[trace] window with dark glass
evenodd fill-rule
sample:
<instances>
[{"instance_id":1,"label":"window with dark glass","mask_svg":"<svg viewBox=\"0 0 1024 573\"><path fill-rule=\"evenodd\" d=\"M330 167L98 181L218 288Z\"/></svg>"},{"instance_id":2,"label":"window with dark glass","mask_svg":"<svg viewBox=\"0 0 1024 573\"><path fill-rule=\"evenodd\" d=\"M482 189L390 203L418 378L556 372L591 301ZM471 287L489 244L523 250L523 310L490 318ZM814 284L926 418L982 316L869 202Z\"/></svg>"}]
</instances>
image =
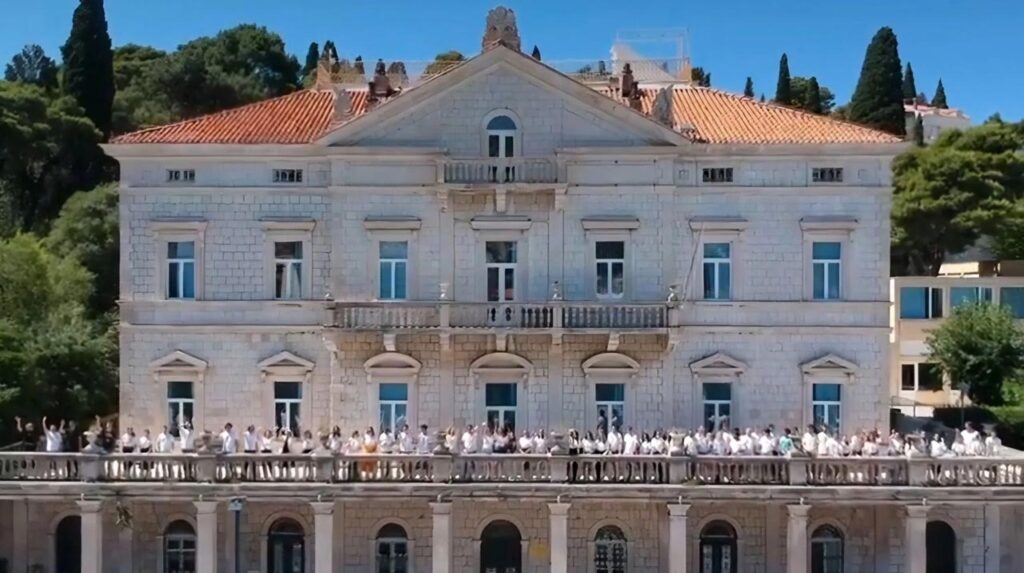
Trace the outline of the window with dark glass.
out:
<instances>
[{"instance_id":1,"label":"window with dark glass","mask_svg":"<svg viewBox=\"0 0 1024 573\"><path fill-rule=\"evenodd\" d=\"M495 429L507 427L515 431L518 398L517 394L518 390L517 383L486 383L485 388L485 414L488 425Z\"/></svg>"},{"instance_id":2,"label":"window with dark glass","mask_svg":"<svg viewBox=\"0 0 1024 573\"><path fill-rule=\"evenodd\" d=\"M595 245L596 275L596 293L599 298L621 298L624 293L624 276L625 252L624 241L598 241Z\"/></svg>"}]
</instances>

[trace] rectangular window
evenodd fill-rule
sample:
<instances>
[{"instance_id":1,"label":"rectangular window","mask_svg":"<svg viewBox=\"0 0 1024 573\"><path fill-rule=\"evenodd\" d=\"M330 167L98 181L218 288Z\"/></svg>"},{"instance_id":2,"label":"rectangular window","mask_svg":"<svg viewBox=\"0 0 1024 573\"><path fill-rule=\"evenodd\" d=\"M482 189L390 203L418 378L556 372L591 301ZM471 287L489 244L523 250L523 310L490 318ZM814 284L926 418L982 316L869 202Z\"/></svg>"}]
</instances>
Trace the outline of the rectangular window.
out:
<instances>
[{"instance_id":1,"label":"rectangular window","mask_svg":"<svg viewBox=\"0 0 1024 573\"><path fill-rule=\"evenodd\" d=\"M819 383L812 386L812 406L815 426L825 426L833 432L838 432L840 427L841 405L841 385L834 383Z\"/></svg>"},{"instance_id":2,"label":"rectangular window","mask_svg":"<svg viewBox=\"0 0 1024 573\"><path fill-rule=\"evenodd\" d=\"M941 318L943 314L943 290L938 287L900 287L900 318L915 319L928 319Z\"/></svg>"},{"instance_id":3,"label":"rectangular window","mask_svg":"<svg viewBox=\"0 0 1024 573\"><path fill-rule=\"evenodd\" d=\"M167 299L195 299L195 241L174 241L167 243Z\"/></svg>"},{"instance_id":4,"label":"rectangular window","mask_svg":"<svg viewBox=\"0 0 1024 573\"><path fill-rule=\"evenodd\" d=\"M813 294L814 300L834 300L841 298L841 242L813 242L812 247Z\"/></svg>"},{"instance_id":5,"label":"rectangular window","mask_svg":"<svg viewBox=\"0 0 1024 573\"><path fill-rule=\"evenodd\" d=\"M381 431L387 430L393 433L401 429L408 421L407 417L408 403L408 385L404 383L381 383L378 391L379 407L379 427Z\"/></svg>"},{"instance_id":6,"label":"rectangular window","mask_svg":"<svg viewBox=\"0 0 1024 573\"><path fill-rule=\"evenodd\" d=\"M703 415L706 428L711 431L730 425L731 421L731 383L704 383L702 387L703 397Z\"/></svg>"},{"instance_id":7,"label":"rectangular window","mask_svg":"<svg viewBox=\"0 0 1024 573\"><path fill-rule=\"evenodd\" d=\"M595 247L596 271L596 294L598 298L622 298L624 291L624 249L624 241L597 241Z\"/></svg>"},{"instance_id":8,"label":"rectangular window","mask_svg":"<svg viewBox=\"0 0 1024 573\"><path fill-rule=\"evenodd\" d=\"M1015 318L1024 318L1024 287L1004 287L1000 289L1000 303L1008 307Z\"/></svg>"},{"instance_id":9,"label":"rectangular window","mask_svg":"<svg viewBox=\"0 0 1024 573\"><path fill-rule=\"evenodd\" d=\"M273 169L273 183L301 183L303 180L303 169Z\"/></svg>"},{"instance_id":10,"label":"rectangular window","mask_svg":"<svg viewBox=\"0 0 1024 573\"><path fill-rule=\"evenodd\" d=\"M192 382L175 381L167 382L167 397L168 427L176 431L180 424L186 421L194 422L194 409L195 403L193 386Z\"/></svg>"},{"instance_id":11,"label":"rectangular window","mask_svg":"<svg viewBox=\"0 0 1024 573\"><path fill-rule=\"evenodd\" d=\"M178 169L169 169L167 172L167 182L180 182L191 183L195 181L195 169L189 169L182 170Z\"/></svg>"},{"instance_id":12,"label":"rectangular window","mask_svg":"<svg viewBox=\"0 0 1024 573\"><path fill-rule=\"evenodd\" d=\"M379 246L379 275L380 279L379 298L383 300L406 300L407 284L408 256L408 243L404 241L380 241Z\"/></svg>"},{"instance_id":13,"label":"rectangular window","mask_svg":"<svg viewBox=\"0 0 1024 573\"><path fill-rule=\"evenodd\" d=\"M516 383L486 383L485 388L485 414L488 425L493 429L507 427L514 431L516 427L517 393L518 388Z\"/></svg>"},{"instance_id":14,"label":"rectangular window","mask_svg":"<svg viewBox=\"0 0 1024 573\"><path fill-rule=\"evenodd\" d=\"M702 181L705 183L729 183L733 182L733 168L729 167L730 168L702 168Z\"/></svg>"},{"instance_id":15,"label":"rectangular window","mask_svg":"<svg viewBox=\"0 0 1024 573\"><path fill-rule=\"evenodd\" d=\"M951 308L956 308L962 305L974 304L980 302L991 303L993 298L993 289L990 287L952 287L950 290L950 304Z\"/></svg>"},{"instance_id":16,"label":"rectangular window","mask_svg":"<svg viewBox=\"0 0 1024 573\"><path fill-rule=\"evenodd\" d=\"M300 431L300 413L302 398L302 382L274 382L274 391L275 424L282 429L287 429L297 435Z\"/></svg>"},{"instance_id":17,"label":"rectangular window","mask_svg":"<svg viewBox=\"0 0 1024 573\"><path fill-rule=\"evenodd\" d=\"M731 243L704 243L703 248L703 297L707 300L727 300L731 298Z\"/></svg>"},{"instance_id":18,"label":"rectangular window","mask_svg":"<svg viewBox=\"0 0 1024 573\"><path fill-rule=\"evenodd\" d=\"M303 245L301 241L274 242L275 272L275 299L297 299L302 298L302 283Z\"/></svg>"},{"instance_id":19,"label":"rectangular window","mask_svg":"<svg viewBox=\"0 0 1024 573\"><path fill-rule=\"evenodd\" d=\"M825 167L823 168L812 168L812 181L818 183L822 183L843 182L843 168L833 167Z\"/></svg>"},{"instance_id":20,"label":"rectangular window","mask_svg":"<svg viewBox=\"0 0 1024 573\"><path fill-rule=\"evenodd\" d=\"M487 281L487 300L493 302L509 302L515 300L515 287L517 259L517 243L513 241L488 241L485 246Z\"/></svg>"},{"instance_id":21,"label":"rectangular window","mask_svg":"<svg viewBox=\"0 0 1024 573\"><path fill-rule=\"evenodd\" d=\"M901 389L905 391L942 391L944 384L943 371L938 363L906 363L901 365Z\"/></svg>"},{"instance_id":22,"label":"rectangular window","mask_svg":"<svg viewBox=\"0 0 1024 573\"><path fill-rule=\"evenodd\" d=\"M595 391L598 426L607 432L610 427L621 428L624 423L625 384L600 383L595 385Z\"/></svg>"}]
</instances>

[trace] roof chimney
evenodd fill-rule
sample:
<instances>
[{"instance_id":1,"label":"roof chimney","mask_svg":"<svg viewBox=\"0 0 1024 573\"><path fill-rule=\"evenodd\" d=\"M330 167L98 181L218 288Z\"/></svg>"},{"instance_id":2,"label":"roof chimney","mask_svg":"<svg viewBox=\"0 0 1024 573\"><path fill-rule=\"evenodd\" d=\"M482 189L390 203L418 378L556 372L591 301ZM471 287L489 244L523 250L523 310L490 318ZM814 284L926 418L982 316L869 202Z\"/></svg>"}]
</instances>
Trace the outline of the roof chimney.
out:
<instances>
[{"instance_id":1,"label":"roof chimney","mask_svg":"<svg viewBox=\"0 0 1024 573\"><path fill-rule=\"evenodd\" d=\"M482 51L486 51L497 43L517 51L521 51L521 44L514 11L503 6L499 6L489 11L487 16L485 30L482 41Z\"/></svg>"}]
</instances>

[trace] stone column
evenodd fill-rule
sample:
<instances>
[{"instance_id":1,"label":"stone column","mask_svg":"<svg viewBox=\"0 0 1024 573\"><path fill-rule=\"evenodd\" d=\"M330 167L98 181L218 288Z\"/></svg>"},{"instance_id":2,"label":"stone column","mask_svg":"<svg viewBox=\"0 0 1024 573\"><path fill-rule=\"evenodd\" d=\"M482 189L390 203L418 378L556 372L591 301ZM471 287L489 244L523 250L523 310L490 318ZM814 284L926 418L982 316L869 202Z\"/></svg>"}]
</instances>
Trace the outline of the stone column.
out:
<instances>
[{"instance_id":1,"label":"stone column","mask_svg":"<svg viewBox=\"0 0 1024 573\"><path fill-rule=\"evenodd\" d=\"M550 533L550 573L568 573L568 514L571 504L567 503L549 503Z\"/></svg>"},{"instance_id":2,"label":"stone column","mask_svg":"<svg viewBox=\"0 0 1024 573\"><path fill-rule=\"evenodd\" d=\"M984 573L1000 573L1001 551L1000 505L990 503L985 506L985 525L984 530L985 552L985 562Z\"/></svg>"},{"instance_id":3,"label":"stone column","mask_svg":"<svg viewBox=\"0 0 1024 573\"><path fill-rule=\"evenodd\" d=\"M927 556L926 543L926 531L928 506L910 506L906 507L905 525L904 556L905 561L903 570L907 573L926 573Z\"/></svg>"},{"instance_id":4,"label":"stone column","mask_svg":"<svg viewBox=\"0 0 1024 573\"><path fill-rule=\"evenodd\" d=\"M668 504L669 520L668 573L686 573L688 566L688 537L687 526L688 519L687 515L691 504L674 504Z\"/></svg>"},{"instance_id":5,"label":"stone column","mask_svg":"<svg viewBox=\"0 0 1024 573\"><path fill-rule=\"evenodd\" d=\"M334 502L318 502L311 503L314 515L315 551L313 573L333 573L334 569L333 561L334 531Z\"/></svg>"},{"instance_id":6,"label":"stone column","mask_svg":"<svg viewBox=\"0 0 1024 573\"><path fill-rule=\"evenodd\" d=\"M97 500L83 500L77 502L81 516L81 573L102 573L103 569L102 561L103 551L103 543L102 502Z\"/></svg>"},{"instance_id":7,"label":"stone column","mask_svg":"<svg viewBox=\"0 0 1024 573\"><path fill-rule=\"evenodd\" d=\"M805 505L788 505L787 544L787 573L808 573L808 536L807 532L808 516L811 506Z\"/></svg>"},{"instance_id":8,"label":"stone column","mask_svg":"<svg viewBox=\"0 0 1024 573\"><path fill-rule=\"evenodd\" d=\"M218 546L217 533L217 513L218 501L195 501L197 530L196 541L196 573L217 573L217 550Z\"/></svg>"},{"instance_id":9,"label":"stone column","mask_svg":"<svg viewBox=\"0 0 1024 573\"><path fill-rule=\"evenodd\" d=\"M434 502L430 504L433 516L432 533L432 573L452 573L452 544L453 540L452 519L452 502Z\"/></svg>"}]
</instances>

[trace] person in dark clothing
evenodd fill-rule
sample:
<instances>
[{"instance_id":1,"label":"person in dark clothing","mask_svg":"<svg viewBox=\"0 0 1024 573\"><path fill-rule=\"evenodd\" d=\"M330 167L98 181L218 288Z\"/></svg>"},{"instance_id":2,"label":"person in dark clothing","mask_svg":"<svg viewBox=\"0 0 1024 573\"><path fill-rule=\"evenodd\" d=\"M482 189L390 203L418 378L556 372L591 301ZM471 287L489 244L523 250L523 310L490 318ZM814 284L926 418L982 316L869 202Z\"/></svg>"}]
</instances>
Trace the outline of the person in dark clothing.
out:
<instances>
[{"instance_id":1,"label":"person in dark clothing","mask_svg":"<svg viewBox=\"0 0 1024 573\"><path fill-rule=\"evenodd\" d=\"M15 416L16 425L16 429L22 451L39 451L41 434L36 429L32 422L27 422L23 426L21 416Z\"/></svg>"}]
</instances>

